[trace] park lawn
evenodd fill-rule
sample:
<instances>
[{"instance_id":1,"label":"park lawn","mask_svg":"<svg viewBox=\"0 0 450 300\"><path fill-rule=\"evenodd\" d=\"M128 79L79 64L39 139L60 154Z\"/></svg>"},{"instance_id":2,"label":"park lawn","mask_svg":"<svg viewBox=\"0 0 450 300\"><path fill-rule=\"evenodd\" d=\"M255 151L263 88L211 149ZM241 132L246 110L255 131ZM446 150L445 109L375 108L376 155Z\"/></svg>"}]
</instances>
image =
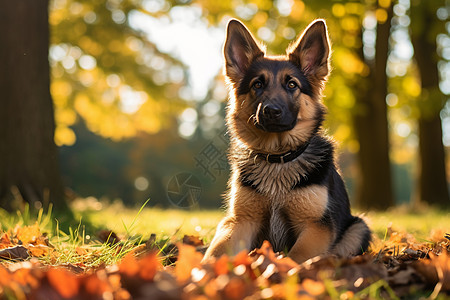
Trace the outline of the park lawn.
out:
<instances>
[{"instance_id":1,"label":"park lawn","mask_svg":"<svg viewBox=\"0 0 450 300\"><path fill-rule=\"evenodd\" d=\"M224 209L185 210L170 208L164 208L144 206L132 208L124 206L121 202L115 202L111 204L104 203L92 198L79 199L72 203L72 208L76 221L72 221L72 229L79 227L82 232L90 238L94 239L98 230L110 230L125 238L132 236L141 236L145 240L152 234L156 234L160 239L174 236L193 235L200 236L207 244L212 239L217 225L225 213ZM450 231L450 211L426 208L419 210L412 210L406 207L399 207L383 212L367 211L369 212L354 211L354 215L363 215L376 237L383 240L389 229L412 234L419 240L426 241L435 231ZM47 232L51 235L55 232L57 221L63 222L58 217L41 212L41 216L27 211L8 214L0 210L0 229L6 230L17 225L28 225L38 220L42 231Z\"/></svg>"},{"instance_id":2,"label":"park lawn","mask_svg":"<svg viewBox=\"0 0 450 300\"><path fill-rule=\"evenodd\" d=\"M243 299L245 295L258 299L296 299L299 295L308 296L304 299L380 299L402 297L447 299L450 291L450 237L445 235L450 231L450 212L424 208L421 212L412 212L405 208L398 208L385 212L370 212L365 215L374 233L374 245L366 255L352 259L324 258L299 265L286 258L278 258L267 244L249 256L245 253L234 258L224 257L216 262L200 264L202 255L194 250L202 251L212 238L217 224L224 215L224 210L183 210L146 207L131 209L120 203L106 204L91 198L74 202L72 206L77 223L66 232L62 231L56 217L40 211L36 216L26 210L15 215L0 211L2 231L0 237L0 298L28 298L57 295L72 299L99 298L107 292L114 299L126 299L161 295L160 299L175 295L175 299ZM5 259L5 252L23 257L12 259ZM118 240L107 240L114 235ZM423 276L418 279L417 271Z\"/></svg>"},{"instance_id":3,"label":"park lawn","mask_svg":"<svg viewBox=\"0 0 450 300\"><path fill-rule=\"evenodd\" d=\"M214 234L217 224L225 214L225 209L205 210L185 210L144 207L138 215L139 208L126 208L120 202L110 205L99 205L94 209L84 208L77 213L83 216L83 220L98 228L108 229L122 235L126 233L125 227L134 222L132 233L141 235L145 237L153 233L160 237L176 235L198 235L207 242L211 240ZM381 239L385 238L388 228L395 230L412 234L419 240L425 240L436 231L450 231L450 211L424 208L419 211L413 211L404 206L382 212L371 211L363 213L357 210L354 214L363 214L375 236Z\"/></svg>"}]
</instances>

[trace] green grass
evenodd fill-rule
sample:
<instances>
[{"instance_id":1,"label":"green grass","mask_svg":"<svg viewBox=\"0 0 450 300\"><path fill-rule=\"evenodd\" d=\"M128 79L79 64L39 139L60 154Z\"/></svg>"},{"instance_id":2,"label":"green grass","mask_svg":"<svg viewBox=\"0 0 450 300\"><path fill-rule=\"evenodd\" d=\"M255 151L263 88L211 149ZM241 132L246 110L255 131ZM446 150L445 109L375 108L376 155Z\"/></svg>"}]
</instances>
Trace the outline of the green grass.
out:
<instances>
[{"instance_id":1,"label":"green grass","mask_svg":"<svg viewBox=\"0 0 450 300\"><path fill-rule=\"evenodd\" d=\"M215 228L225 213L223 210L181 210L146 207L145 203L139 208L126 208L119 202L108 204L102 203L92 198L73 201L72 206L77 222L67 230L60 230L61 225L51 211L30 212L28 208L16 213L8 213L0 209L0 224L3 231L11 230L16 226L32 225L37 221L42 232L48 233L51 242L60 255L46 262L53 265L82 263L85 267L114 264L127 253L147 240L151 234L155 234L158 247L163 248L169 243L179 240L186 234L198 236L206 243L210 242L215 232ZM384 240L389 227L395 231L411 233L420 242L426 241L437 231L441 233L450 231L450 211L442 211L434 209L426 209L414 212L404 207L382 212L369 212L365 216L371 229L379 239ZM117 234L122 242L118 245L112 246L98 241L97 234L99 230L110 230ZM85 247L89 249L85 255L79 255L79 249Z\"/></svg>"},{"instance_id":2,"label":"green grass","mask_svg":"<svg viewBox=\"0 0 450 300\"><path fill-rule=\"evenodd\" d=\"M97 205L95 209L83 207L80 209L75 205L76 214L81 216L84 221L91 224L95 228L109 229L122 236L133 234L134 235L139 235L146 239L152 234L156 234L159 239L166 239L176 235L181 237L185 234L192 235L197 235L203 238L207 241L211 240L218 223L224 215L224 212L220 210L197 210L193 211L173 209L154 208L144 207L137 217L138 209L126 208L119 202L109 205ZM129 226L124 226L124 224L132 224Z\"/></svg>"},{"instance_id":3,"label":"green grass","mask_svg":"<svg viewBox=\"0 0 450 300\"><path fill-rule=\"evenodd\" d=\"M93 198L75 200L72 205L77 222L67 230L58 230L61 226L51 211L30 212L28 208L16 213L8 213L0 209L0 228L5 231L16 226L31 225L37 221L42 231L47 231L51 236L73 243L87 243L93 240L98 230L103 229L111 230L124 239L130 239L138 237L147 240L151 234L156 234L158 239L169 239L174 236L181 237L185 234L200 236L205 242L209 242L213 236L217 225L226 212L222 210L190 210L168 209L149 207L145 203L139 208L127 208L120 202L109 204L102 203ZM418 211L414 211L406 207L400 207L384 212L376 212L370 211L364 214L370 227L376 236L383 239L389 227L397 231L407 232L413 235L419 240L425 240L435 231L450 232L450 211L425 208Z\"/></svg>"},{"instance_id":4,"label":"green grass","mask_svg":"<svg viewBox=\"0 0 450 300\"><path fill-rule=\"evenodd\" d=\"M182 210L144 207L137 218L136 215L138 210L124 207L120 202L109 205L95 203L90 206L73 205L77 214L82 216L84 220L97 228L108 229L122 235L126 234L123 224L133 224L131 231L146 238L153 233L162 238L166 238L175 235L198 235L208 243L213 237L217 224L226 213L222 210ZM376 236L383 240L388 226L397 231L404 231L412 234L419 240L425 240L435 230L450 231L450 211L444 211L435 209L425 208L418 211L414 211L405 207L399 207L385 212L367 212L365 217L370 227Z\"/></svg>"},{"instance_id":5,"label":"green grass","mask_svg":"<svg viewBox=\"0 0 450 300\"><path fill-rule=\"evenodd\" d=\"M128 253L134 250L138 254L144 243L154 233L156 238L154 246L159 247L160 253L165 262L169 264L170 244L182 238L185 234L198 236L207 243L211 241L218 223L225 214L224 210L182 210L147 207L145 202L140 208L133 209L125 207L119 202L111 204L102 203L93 198L73 201L72 206L73 212L78 223L65 231L60 229L60 225L56 217L49 211L30 212L28 208L16 213L8 213L0 209L0 224L3 231L11 230L16 226L23 226L32 225L37 222L41 231L49 234L50 242L54 247L53 254L38 258L42 263L48 265L69 265L76 270L80 271L94 269L99 266L116 264ZM426 241L433 236L433 232L439 231L442 239L442 232L450 232L450 211L443 211L429 208L416 211L403 207L399 207L385 212L368 212L365 217L371 229L382 242L386 237L389 228L395 231L411 233L420 242ZM386 281L379 281L354 295L357 298L382 299L381 291L387 292L391 298L395 299L394 293ZM113 245L102 243L97 239L97 231L102 230L112 230L121 238L121 242ZM325 281L327 292L333 299L340 299L344 291L338 291L332 286L331 281Z\"/></svg>"},{"instance_id":6,"label":"green grass","mask_svg":"<svg viewBox=\"0 0 450 300\"><path fill-rule=\"evenodd\" d=\"M385 212L369 212L366 216L368 220L369 226L372 230L379 238L383 238L388 227L390 227L396 231L407 232L415 236L418 241L425 240L434 232L439 231L450 232L450 211L446 210L446 211L434 209L423 209L419 211L413 211L405 207L399 207Z\"/></svg>"}]
</instances>

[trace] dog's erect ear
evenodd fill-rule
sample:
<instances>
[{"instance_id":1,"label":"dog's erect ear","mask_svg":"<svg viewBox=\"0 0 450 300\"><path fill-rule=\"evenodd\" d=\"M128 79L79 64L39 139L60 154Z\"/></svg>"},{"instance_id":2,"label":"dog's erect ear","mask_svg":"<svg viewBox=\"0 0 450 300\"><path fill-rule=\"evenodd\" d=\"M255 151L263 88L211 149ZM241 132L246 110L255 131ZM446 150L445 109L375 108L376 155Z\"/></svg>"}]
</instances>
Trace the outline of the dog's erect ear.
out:
<instances>
[{"instance_id":1,"label":"dog's erect ear","mask_svg":"<svg viewBox=\"0 0 450 300\"><path fill-rule=\"evenodd\" d=\"M258 45L252 35L244 25L237 20L233 19L228 24L226 41L224 46L225 66L226 75L234 82L237 83L241 79L253 60L258 57L264 56L264 53Z\"/></svg>"},{"instance_id":2,"label":"dog's erect ear","mask_svg":"<svg viewBox=\"0 0 450 300\"><path fill-rule=\"evenodd\" d=\"M324 20L319 19L313 22L308 26L300 37L288 50L289 59L296 64L300 66L305 75L309 76L313 76L320 80L324 80L329 72L329 56L330 52L329 39L326 25Z\"/></svg>"}]
</instances>

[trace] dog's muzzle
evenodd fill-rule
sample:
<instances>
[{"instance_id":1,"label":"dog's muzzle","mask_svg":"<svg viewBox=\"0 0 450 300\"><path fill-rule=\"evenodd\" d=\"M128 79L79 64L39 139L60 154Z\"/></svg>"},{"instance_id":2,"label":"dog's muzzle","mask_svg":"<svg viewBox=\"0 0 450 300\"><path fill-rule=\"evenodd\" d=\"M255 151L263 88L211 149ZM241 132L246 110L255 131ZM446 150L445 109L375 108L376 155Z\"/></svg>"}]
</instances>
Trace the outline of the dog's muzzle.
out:
<instances>
[{"instance_id":1,"label":"dog's muzzle","mask_svg":"<svg viewBox=\"0 0 450 300\"><path fill-rule=\"evenodd\" d=\"M274 102L270 102L266 103L260 103L257 108L256 114L257 118L256 127L262 130L269 132L281 132L288 131L294 128L296 124L297 119L295 113L291 112L288 108L281 104Z\"/></svg>"}]
</instances>

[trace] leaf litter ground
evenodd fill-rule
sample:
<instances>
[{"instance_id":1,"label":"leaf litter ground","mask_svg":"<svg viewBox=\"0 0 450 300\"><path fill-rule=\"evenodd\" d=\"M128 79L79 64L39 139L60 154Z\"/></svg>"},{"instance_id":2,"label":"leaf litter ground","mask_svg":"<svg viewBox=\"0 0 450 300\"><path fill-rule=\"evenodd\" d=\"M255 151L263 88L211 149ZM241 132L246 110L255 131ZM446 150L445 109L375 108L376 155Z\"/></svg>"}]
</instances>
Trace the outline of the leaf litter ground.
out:
<instances>
[{"instance_id":1,"label":"leaf litter ground","mask_svg":"<svg viewBox=\"0 0 450 300\"><path fill-rule=\"evenodd\" d=\"M410 234L389 229L384 240L375 239L369 252L353 258L339 258L331 256L317 257L299 265L286 256L272 252L271 246L266 241L261 248L248 253L242 252L233 257L223 256L212 262L201 264L205 246L198 236L186 236L180 241L157 241L153 234L147 242L129 243L120 240L112 231L100 231L99 238L104 243L93 245L53 246L46 235L41 233L37 223L30 226L18 226L0 235L0 297L6 299L220 299L380 299L414 298L448 299L450 295L450 235L443 232L436 232L425 242L419 242ZM66 256L71 256L71 260L63 260ZM110 259L102 259L106 255Z\"/></svg>"}]
</instances>

